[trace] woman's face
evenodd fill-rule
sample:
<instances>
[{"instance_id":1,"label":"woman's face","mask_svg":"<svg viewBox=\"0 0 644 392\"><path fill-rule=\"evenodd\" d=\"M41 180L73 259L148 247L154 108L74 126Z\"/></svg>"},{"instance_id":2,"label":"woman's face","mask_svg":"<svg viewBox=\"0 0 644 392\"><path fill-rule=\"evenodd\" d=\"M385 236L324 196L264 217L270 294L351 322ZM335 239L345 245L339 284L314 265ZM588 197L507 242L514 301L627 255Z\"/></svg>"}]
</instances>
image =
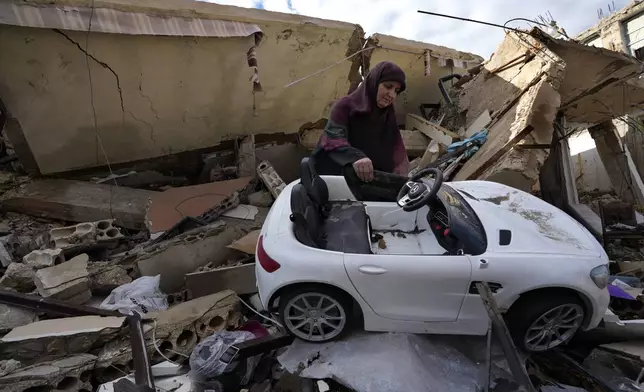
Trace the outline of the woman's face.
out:
<instances>
[{"instance_id":1,"label":"woman's face","mask_svg":"<svg viewBox=\"0 0 644 392\"><path fill-rule=\"evenodd\" d=\"M394 102L401 87L400 83L393 81L386 81L379 84L378 88L377 97L377 106L380 108L386 108Z\"/></svg>"}]
</instances>

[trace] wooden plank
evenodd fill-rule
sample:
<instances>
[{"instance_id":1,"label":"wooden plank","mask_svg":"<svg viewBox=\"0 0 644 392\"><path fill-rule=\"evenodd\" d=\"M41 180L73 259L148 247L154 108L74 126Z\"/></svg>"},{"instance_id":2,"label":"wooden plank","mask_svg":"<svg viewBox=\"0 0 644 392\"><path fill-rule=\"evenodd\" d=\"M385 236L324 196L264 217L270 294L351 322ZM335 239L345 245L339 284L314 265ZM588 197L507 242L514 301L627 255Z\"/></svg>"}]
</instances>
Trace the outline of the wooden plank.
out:
<instances>
[{"instance_id":1,"label":"wooden plank","mask_svg":"<svg viewBox=\"0 0 644 392\"><path fill-rule=\"evenodd\" d=\"M226 267L204 272L190 273L185 275L186 285L194 297L199 297L215 293L227 289L232 290L239 295L253 293L257 292L255 272L255 263L232 267Z\"/></svg>"},{"instance_id":2,"label":"wooden plank","mask_svg":"<svg viewBox=\"0 0 644 392\"><path fill-rule=\"evenodd\" d=\"M474 156L468 160L454 178L453 181L472 180L476 179L494 164L498 162L501 157L536 128L541 134L545 131L552 132L552 126L559 104L559 95L544 78L524 94L515 105L494 123L488 131L489 135L487 141Z\"/></svg>"},{"instance_id":3,"label":"wooden plank","mask_svg":"<svg viewBox=\"0 0 644 392\"><path fill-rule=\"evenodd\" d=\"M457 134L425 119L413 113L408 113L406 120L406 128L412 130L418 130L432 140L435 140L445 146L451 145L455 140L459 140L460 138Z\"/></svg>"},{"instance_id":4,"label":"wooden plank","mask_svg":"<svg viewBox=\"0 0 644 392\"><path fill-rule=\"evenodd\" d=\"M6 193L3 197L2 204L2 210L73 222L81 222L96 221L106 219L116 219L117 225L132 229L145 229L145 218L146 208L150 199L160 193L151 191L81 181L61 180L43 180L33 182L23 189Z\"/></svg>"}]
</instances>

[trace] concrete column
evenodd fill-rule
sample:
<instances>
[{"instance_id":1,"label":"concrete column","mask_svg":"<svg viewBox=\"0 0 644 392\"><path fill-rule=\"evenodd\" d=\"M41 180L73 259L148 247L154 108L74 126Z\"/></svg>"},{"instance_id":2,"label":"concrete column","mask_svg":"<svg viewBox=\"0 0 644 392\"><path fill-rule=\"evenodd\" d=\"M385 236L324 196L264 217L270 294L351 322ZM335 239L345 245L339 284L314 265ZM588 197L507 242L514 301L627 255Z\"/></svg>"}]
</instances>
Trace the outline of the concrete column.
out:
<instances>
[{"instance_id":1,"label":"concrete column","mask_svg":"<svg viewBox=\"0 0 644 392\"><path fill-rule=\"evenodd\" d=\"M610 178L613 188L618 196L625 202L632 202L638 205L644 205L644 184L626 146L622 143L618 132L615 126L611 121L608 121L589 128L589 131L595 142L597 151Z\"/></svg>"}]
</instances>

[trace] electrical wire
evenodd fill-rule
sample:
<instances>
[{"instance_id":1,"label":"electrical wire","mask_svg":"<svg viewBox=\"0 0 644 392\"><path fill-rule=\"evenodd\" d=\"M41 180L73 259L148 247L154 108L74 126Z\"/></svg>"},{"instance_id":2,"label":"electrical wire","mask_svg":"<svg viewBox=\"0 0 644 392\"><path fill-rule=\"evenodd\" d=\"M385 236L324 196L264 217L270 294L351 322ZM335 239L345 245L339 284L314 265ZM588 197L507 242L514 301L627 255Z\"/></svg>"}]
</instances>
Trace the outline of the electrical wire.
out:
<instances>
[{"instance_id":1,"label":"electrical wire","mask_svg":"<svg viewBox=\"0 0 644 392\"><path fill-rule=\"evenodd\" d=\"M158 354L162 357L167 361L177 366L183 366L183 365L175 362L170 359L163 354L160 349L157 343L156 334L155 334L157 326L157 321L153 320L154 326L153 324L152 337L152 342L154 347ZM189 356L182 353L180 353L170 349L168 349L168 351L186 358L189 358Z\"/></svg>"},{"instance_id":2,"label":"electrical wire","mask_svg":"<svg viewBox=\"0 0 644 392\"><path fill-rule=\"evenodd\" d=\"M269 317L263 315L250 305L240 298L239 300L249 309L253 312L259 316L272 323L280 327L280 328L284 328L282 324L275 320Z\"/></svg>"}]
</instances>

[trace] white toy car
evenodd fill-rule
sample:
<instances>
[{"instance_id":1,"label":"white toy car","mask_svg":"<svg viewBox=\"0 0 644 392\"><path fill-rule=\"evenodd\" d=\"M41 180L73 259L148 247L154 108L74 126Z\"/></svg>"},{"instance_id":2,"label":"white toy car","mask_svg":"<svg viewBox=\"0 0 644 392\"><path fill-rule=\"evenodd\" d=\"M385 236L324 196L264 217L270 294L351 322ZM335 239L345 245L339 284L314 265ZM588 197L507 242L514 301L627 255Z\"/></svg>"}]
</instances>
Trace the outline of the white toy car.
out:
<instances>
[{"instance_id":1,"label":"white toy car","mask_svg":"<svg viewBox=\"0 0 644 392\"><path fill-rule=\"evenodd\" d=\"M473 181L443 183L441 171L434 169L423 170L403 184L396 202L360 202L343 176L318 176L306 157L302 162L302 179L288 185L276 199L261 230L256 253L256 273L258 290L264 310L278 312L284 326L290 333L305 341L324 342L337 338L349 330L354 315L361 316L365 330L441 334L484 335L488 327L488 316L475 286L476 282L488 282L517 344L527 351L544 351L568 342L579 329L588 330L599 324L608 306L608 258L601 245L582 225L557 208L532 195L495 182ZM430 173L435 175L433 180L424 180Z\"/></svg>"}]
</instances>

